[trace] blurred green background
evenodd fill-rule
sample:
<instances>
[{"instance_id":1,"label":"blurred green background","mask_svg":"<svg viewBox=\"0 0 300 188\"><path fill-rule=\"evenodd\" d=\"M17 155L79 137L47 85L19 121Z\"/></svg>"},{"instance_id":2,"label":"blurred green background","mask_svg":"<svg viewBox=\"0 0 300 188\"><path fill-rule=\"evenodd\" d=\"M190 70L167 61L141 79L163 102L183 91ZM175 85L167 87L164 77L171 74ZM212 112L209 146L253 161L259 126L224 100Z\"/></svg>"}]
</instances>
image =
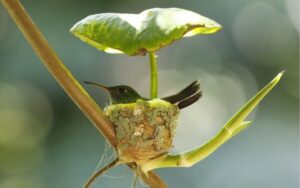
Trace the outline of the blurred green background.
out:
<instances>
[{"instance_id":1,"label":"blurred green background","mask_svg":"<svg viewBox=\"0 0 300 188\"><path fill-rule=\"evenodd\" d=\"M105 54L82 42L69 33L69 29L74 23L88 15L97 13L110 12L138 13L145 9L156 7L177 7L191 10L215 20L223 25L223 30L213 35L199 36L183 39L163 49L158 53L159 69L159 96L166 96L179 90L195 79L201 78L204 95L202 99L192 106L182 111L176 137L174 143L174 152L189 150L209 140L241 106L281 70L286 70L286 74L280 83L261 104L249 119L254 120L253 126L228 142L208 158L191 168L177 169L162 169L157 171L172 188L283 188L299 188L299 51L299 9L299 2L295 0L194 0L186 1L174 0L152 1L130 0L88 0L84 1L74 0L23 0L23 4L61 58L79 81L89 80L109 85L127 84L134 87L146 97L149 92L148 58ZM108 151L103 138L67 96L47 71L26 41L1 4L0 9L0 188L69 188L80 187L98 165L102 166L111 160L112 150ZM119 166L100 179L94 187L130 187L132 175L129 169ZM106 93L91 87L86 87L88 91L97 101L102 108L109 103ZM103 155L103 161L98 162Z\"/></svg>"}]
</instances>

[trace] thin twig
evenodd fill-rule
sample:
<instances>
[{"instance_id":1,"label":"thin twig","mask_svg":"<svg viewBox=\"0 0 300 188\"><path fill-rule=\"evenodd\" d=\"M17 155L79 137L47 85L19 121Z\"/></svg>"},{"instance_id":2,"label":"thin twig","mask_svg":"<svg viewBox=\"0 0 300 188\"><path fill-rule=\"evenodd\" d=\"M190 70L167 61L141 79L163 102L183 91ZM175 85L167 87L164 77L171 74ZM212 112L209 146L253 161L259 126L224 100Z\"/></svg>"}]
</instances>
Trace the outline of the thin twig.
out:
<instances>
[{"instance_id":1,"label":"thin twig","mask_svg":"<svg viewBox=\"0 0 300 188\"><path fill-rule=\"evenodd\" d=\"M136 188L137 182L139 177L138 174L138 168L134 168L136 169L132 171L135 171L133 172L133 176L131 188Z\"/></svg>"},{"instance_id":2,"label":"thin twig","mask_svg":"<svg viewBox=\"0 0 300 188\"><path fill-rule=\"evenodd\" d=\"M114 160L110 163L101 169L99 170L89 178L87 182L85 183L84 188L89 188L91 184L95 181L96 178L100 176L108 170L118 165L119 163L119 158L118 158Z\"/></svg>"}]
</instances>

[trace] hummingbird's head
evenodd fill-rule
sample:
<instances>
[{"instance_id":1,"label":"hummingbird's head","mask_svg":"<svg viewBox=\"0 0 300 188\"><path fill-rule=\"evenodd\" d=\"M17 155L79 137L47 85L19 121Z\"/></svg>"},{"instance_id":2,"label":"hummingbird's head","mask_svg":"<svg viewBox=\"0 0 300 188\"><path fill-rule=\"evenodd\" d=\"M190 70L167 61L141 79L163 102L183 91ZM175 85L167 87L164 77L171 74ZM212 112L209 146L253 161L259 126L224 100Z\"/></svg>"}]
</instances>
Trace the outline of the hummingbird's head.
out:
<instances>
[{"instance_id":1,"label":"hummingbird's head","mask_svg":"<svg viewBox=\"0 0 300 188\"><path fill-rule=\"evenodd\" d=\"M86 81L83 83L94 85L99 87L103 89L109 93L111 99L111 103L114 104L127 103L131 103L136 102L136 100L141 98L141 97L134 89L130 87L125 85L121 85L109 87L97 83Z\"/></svg>"},{"instance_id":2,"label":"hummingbird's head","mask_svg":"<svg viewBox=\"0 0 300 188\"><path fill-rule=\"evenodd\" d=\"M116 86L110 87L108 88L110 95L112 99L113 104L124 103L129 103L136 102L137 98L138 99L142 97L132 88L128 86L124 85L118 85L120 86Z\"/></svg>"}]
</instances>

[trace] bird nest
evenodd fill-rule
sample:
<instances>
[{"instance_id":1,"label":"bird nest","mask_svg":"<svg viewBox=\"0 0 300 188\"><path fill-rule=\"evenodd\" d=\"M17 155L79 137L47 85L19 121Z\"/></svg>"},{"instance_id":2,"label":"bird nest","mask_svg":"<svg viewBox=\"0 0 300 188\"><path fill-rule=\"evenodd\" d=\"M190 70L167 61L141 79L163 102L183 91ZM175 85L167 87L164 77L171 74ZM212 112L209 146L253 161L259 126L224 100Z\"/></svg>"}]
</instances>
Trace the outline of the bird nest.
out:
<instances>
[{"instance_id":1,"label":"bird nest","mask_svg":"<svg viewBox=\"0 0 300 188\"><path fill-rule=\"evenodd\" d=\"M127 163L134 162L140 165L154 158L169 152L172 147L173 140L177 124L179 114L179 110L177 106L165 101L159 99L155 99L150 101L137 100L136 103L123 104L109 105L104 111L106 117L108 117L113 124L116 132L117 145L117 149L120 161Z\"/></svg>"}]
</instances>

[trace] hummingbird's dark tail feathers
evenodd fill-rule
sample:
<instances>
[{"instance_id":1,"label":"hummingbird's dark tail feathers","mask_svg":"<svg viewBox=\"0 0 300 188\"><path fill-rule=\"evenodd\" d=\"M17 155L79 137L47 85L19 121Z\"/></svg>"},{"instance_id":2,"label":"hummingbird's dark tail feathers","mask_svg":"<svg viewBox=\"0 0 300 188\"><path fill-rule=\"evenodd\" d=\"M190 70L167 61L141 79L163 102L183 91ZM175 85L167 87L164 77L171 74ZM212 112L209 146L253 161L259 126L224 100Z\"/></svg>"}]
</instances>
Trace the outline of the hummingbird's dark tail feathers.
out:
<instances>
[{"instance_id":1,"label":"hummingbird's dark tail feathers","mask_svg":"<svg viewBox=\"0 0 300 188\"><path fill-rule=\"evenodd\" d=\"M190 105L195 102L202 96L202 92L200 90L200 81L198 80L196 80L193 82L185 88L176 94L168 97L162 98L162 99L167 101L173 104L177 104L180 109Z\"/></svg>"},{"instance_id":2,"label":"hummingbird's dark tail feathers","mask_svg":"<svg viewBox=\"0 0 300 188\"><path fill-rule=\"evenodd\" d=\"M197 93L188 98L181 101L179 101L177 105L179 109L182 109L194 103L200 99L202 95L202 91L198 91Z\"/></svg>"}]
</instances>

